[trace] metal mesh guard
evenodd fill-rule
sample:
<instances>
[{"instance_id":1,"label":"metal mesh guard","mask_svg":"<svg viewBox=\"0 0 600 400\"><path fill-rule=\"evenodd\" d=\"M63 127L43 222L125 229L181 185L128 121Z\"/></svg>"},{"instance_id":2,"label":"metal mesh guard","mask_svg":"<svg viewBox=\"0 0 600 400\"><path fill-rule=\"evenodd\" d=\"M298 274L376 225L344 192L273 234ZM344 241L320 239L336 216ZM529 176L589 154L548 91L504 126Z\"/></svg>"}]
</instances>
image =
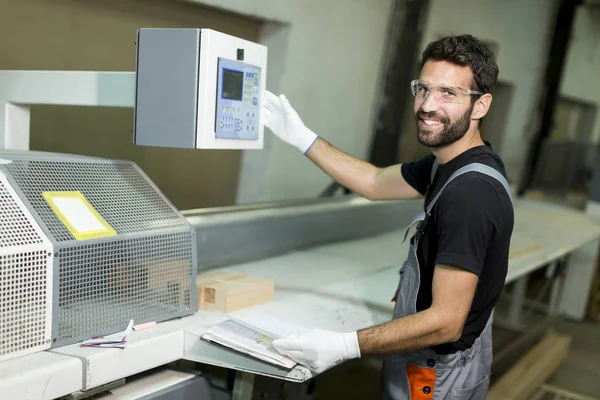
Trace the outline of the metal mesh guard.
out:
<instances>
[{"instance_id":1,"label":"metal mesh guard","mask_svg":"<svg viewBox=\"0 0 600 400\"><path fill-rule=\"evenodd\" d=\"M59 286L59 325L56 345L68 344L99 334L119 331L132 319L137 323L169 319L189 312L192 308L192 295L191 290L195 290L195 284L192 280L192 241L190 232L174 233L63 248L58 251L60 275Z\"/></svg>"},{"instance_id":2,"label":"metal mesh guard","mask_svg":"<svg viewBox=\"0 0 600 400\"><path fill-rule=\"evenodd\" d=\"M48 311L48 289L47 275L50 252L44 250L23 252L10 252L6 249L0 249L0 361L12 353L32 353L49 347L49 331L47 331Z\"/></svg>"},{"instance_id":3,"label":"metal mesh guard","mask_svg":"<svg viewBox=\"0 0 600 400\"><path fill-rule=\"evenodd\" d=\"M103 162L24 160L15 160L5 166L21 190L50 231L57 242L73 240L73 236L57 217L41 194L45 191L80 191L95 209L118 234L152 231L188 226L185 219L172 209L146 177L137 170L133 163L121 162Z\"/></svg>"},{"instance_id":4,"label":"metal mesh guard","mask_svg":"<svg viewBox=\"0 0 600 400\"><path fill-rule=\"evenodd\" d=\"M1 180L0 183L0 248L40 243L42 243L42 239L14 199Z\"/></svg>"}]
</instances>

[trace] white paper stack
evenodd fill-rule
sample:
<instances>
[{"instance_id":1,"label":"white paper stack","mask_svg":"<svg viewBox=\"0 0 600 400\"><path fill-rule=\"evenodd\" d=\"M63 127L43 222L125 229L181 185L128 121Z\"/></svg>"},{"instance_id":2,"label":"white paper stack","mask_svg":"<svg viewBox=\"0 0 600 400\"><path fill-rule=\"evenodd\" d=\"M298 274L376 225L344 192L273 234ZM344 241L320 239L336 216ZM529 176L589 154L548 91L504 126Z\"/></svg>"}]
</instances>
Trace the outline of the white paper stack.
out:
<instances>
[{"instance_id":1,"label":"white paper stack","mask_svg":"<svg viewBox=\"0 0 600 400\"><path fill-rule=\"evenodd\" d=\"M101 336L86 340L82 342L81 346L86 347L116 348L126 348L128 341L128 337L132 331L133 325L133 320L130 320L126 330L113 334L105 336Z\"/></svg>"},{"instance_id":2,"label":"white paper stack","mask_svg":"<svg viewBox=\"0 0 600 400\"><path fill-rule=\"evenodd\" d=\"M208 329L201 337L204 341L214 342L232 349L249 355L270 363L289 369L293 368L297 363L277 351L271 343L277 338L273 335L262 331L254 327L237 320L229 319Z\"/></svg>"}]
</instances>

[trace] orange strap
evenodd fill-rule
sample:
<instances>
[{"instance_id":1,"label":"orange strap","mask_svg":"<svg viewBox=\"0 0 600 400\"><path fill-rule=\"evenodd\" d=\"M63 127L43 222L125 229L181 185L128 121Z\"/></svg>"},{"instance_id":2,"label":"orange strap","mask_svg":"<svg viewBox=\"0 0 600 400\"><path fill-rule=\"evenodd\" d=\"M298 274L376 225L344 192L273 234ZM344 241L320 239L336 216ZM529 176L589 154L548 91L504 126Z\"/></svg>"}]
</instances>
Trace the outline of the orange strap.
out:
<instances>
[{"instance_id":1,"label":"orange strap","mask_svg":"<svg viewBox=\"0 0 600 400\"><path fill-rule=\"evenodd\" d=\"M436 377L436 373L435 369L423 368L408 364L406 365L411 400L430 400L433 396Z\"/></svg>"}]
</instances>

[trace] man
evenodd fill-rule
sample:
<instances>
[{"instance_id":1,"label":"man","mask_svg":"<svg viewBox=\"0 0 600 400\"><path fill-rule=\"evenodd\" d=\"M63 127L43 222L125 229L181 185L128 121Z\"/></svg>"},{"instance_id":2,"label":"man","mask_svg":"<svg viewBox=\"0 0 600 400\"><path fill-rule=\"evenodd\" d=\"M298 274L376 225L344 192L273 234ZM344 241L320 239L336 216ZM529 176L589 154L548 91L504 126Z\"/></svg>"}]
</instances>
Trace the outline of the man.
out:
<instances>
[{"instance_id":1,"label":"man","mask_svg":"<svg viewBox=\"0 0 600 400\"><path fill-rule=\"evenodd\" d=\"M387 399L485 399L488 388L492 356L491 325L493 311L502 290L507 272L509 245L514 222L513 207L502 161L481 138L480 121L488 112L492 99L491 93L497 81L498 68L492 52L471 35L445 37L429 44L423 52L420 77L411 83L418 142L431 149L432 154L419 161L378 169L335 148L306 127L285 97L267 93L264 122L278 137L295 146L335 180L359 194L371 200L424 198L424 212L417 219L420 223L410 241L409 255L400 272L401 278L395 301L394 318L389 322L355 332L337 333L318 329L276 340L273 345L282 353L318 372L344 360L370 355L384 355L382 396Z\"/></svg>"}]
</instances>

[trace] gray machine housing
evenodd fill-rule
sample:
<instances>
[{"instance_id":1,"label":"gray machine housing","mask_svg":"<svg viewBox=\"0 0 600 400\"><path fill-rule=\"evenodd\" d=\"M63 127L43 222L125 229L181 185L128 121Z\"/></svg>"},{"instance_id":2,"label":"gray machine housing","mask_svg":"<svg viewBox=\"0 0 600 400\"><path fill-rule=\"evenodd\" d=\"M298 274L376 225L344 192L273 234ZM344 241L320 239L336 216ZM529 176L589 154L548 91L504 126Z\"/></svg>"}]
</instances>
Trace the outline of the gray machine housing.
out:
<instances>
[{"instance_id":1,"label":"gray machine housing","mask_svg":"<svg viewBox=\"0 0 600 400\"><path fill-rule=\"evenodd\" d=\"M140 29L137 34L136 71L136 94L134 112L134 141L135 145L182 148L196 148L196 133L198 128L200 52L201 29Z\"/></svg>"},{"instance_id":2,"label":"gray machine housing","mask_svg":"<svg viewBox=\"0 0 600 400\"><path fill-rule=\"evenodd\" d=\"M197 309L195 284L197 271L197 250L195 230L139 167L133 162L47 153L4 151L0 151L0 169L51 243L53 254L53 284L52 348L123 330L132 318L135 324L154 321L161 321L194 313ZM116 232L116 236L85 240L76 240L54 212L42 195L46 191L80 191L94 208Z\"/></svg>"}]
</instances>

